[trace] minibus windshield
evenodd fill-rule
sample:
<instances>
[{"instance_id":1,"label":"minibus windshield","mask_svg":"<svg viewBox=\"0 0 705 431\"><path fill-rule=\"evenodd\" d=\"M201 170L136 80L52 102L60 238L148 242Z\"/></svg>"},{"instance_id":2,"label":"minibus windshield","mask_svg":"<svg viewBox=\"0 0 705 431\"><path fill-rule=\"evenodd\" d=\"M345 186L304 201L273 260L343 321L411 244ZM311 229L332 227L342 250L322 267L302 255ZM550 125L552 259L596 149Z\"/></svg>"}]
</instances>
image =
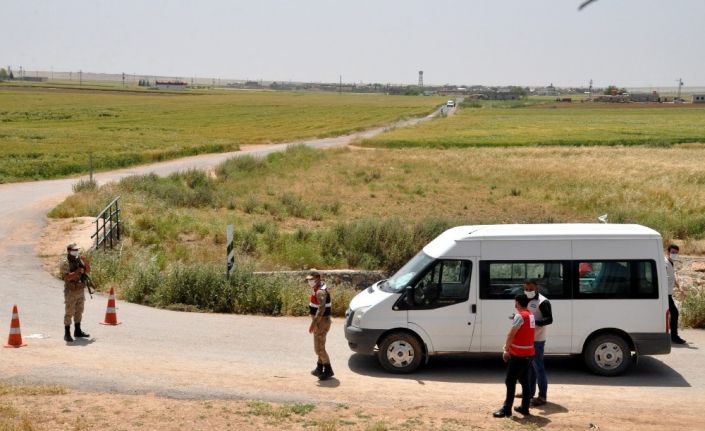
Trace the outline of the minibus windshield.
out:
<instances>
[{"instance_id":1,"label":"minibus windshield","mask_svg":"<svg viewBox=\"0 0 705 431\"><path fill-rule=\"evenodd\" d=\"M407 286L414 276L424 269L434 259L427 255L422 251L420 251L389 279L380 284L380 288L385 291L390 292L399 293Z\"/></svg>"}]
</instances>

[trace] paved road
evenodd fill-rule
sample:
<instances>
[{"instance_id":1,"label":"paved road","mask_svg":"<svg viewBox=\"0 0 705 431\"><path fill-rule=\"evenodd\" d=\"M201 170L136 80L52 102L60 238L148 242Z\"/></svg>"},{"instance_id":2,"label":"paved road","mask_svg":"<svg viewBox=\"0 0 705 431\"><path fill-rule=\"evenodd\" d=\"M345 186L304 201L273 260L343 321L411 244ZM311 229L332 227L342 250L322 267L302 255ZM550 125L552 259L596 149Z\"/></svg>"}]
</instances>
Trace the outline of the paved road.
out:
<instances>
[{"instance_id":1,"label":"paved road","mask_svg":"<svg viewBox=\"0 0 705 431\"><path fill-rule=\"evenodd\" d=\"M237 398L279 401L355 402L404 407L434 403L441 408L491 412L503 395L503 365L496 356L433 359L428 366L412 376L396 376L383 373L373 358L351 354L343 337L342 321L336 318L329 339L329 348L337 378L320 384L307 373L315 364L307 318L248 316L170 312L122 302L118 304L119 327L107 327L96 324L104 318L106 296L88 300L83 327L93 338L68 345L62 341L63 294L61 282L42 271L35 247L48 210L71 192L72 179L62 180L0 185L0 291L0 332L9 328L11 304L19 304L23 336L30 346L20 349L0 349L0 380L21 383L58 384L77 389L126 393L150 393L183 398ZM690 406L705 402L705 376L699 366L705 362L705 332L686 330L683 335L693 343L687 348L675 348L671 355L642 359L636 369L621 378L601 378L587 374L579 361L569 357L549 357L546 362L551 374L551 396L564 411L598 412L602 415L620 415L626 409L647 406L656 417L663 408L687 423L703 423ZM202 156L96 175L99 182L112 181L134 173L155 172L162 175L190 167L208 168L234 154ZM322 148L343 145L360 136L368 136L381 132L382 128L346 137L304 142ZM250 153L258 156L285 148L283 144ZM459 407L458 396L465 398Z\"/></svg>"},{"instance_id":2,"label":"paved road","mask_svg":"<svg viewBox=\"0 0 705 431\"><path fill-rule=\"evenodd\" d=\"M62 282L43 272L36 250L47 212L69 194L76 179L0 184L0 261L4 262L0 277L0 328L9 328L11 306L19 305L22 334L30 346L22 349L0 349L0 379L39 383L53 382L73 387L124 392L153 392L186 397L210 396L282 398L298 398L295 392L286 396L278 391L259 393L258 382L265 376L276 379L293 369L297 375L313 362L306 320L294 319L170 312L127 303L119 303L118 318L125 323L117 327L105 327L97 324L104 316L106 301L104 295L88 301L83 326L94 338L84 343L77 342L67 347L62 338L63 303ZM387 130L381 127L346 136L273 145L249 151L203 155L95 175L99 183L114 181L129 175L153 172L162 175L190 168L207 169L233 156L248 154L259 157L284 149L290 144L302 144L317 148L327 148L343 146L362 138L369 138ZM332 336L336 356L347 357L348 352L339 333ZM256 393L238 384L226 384L229 376L237 381L255 380ZM428 120L439 113L435 112L429 116L399 122L391 127L404 127Z\"/></svg>"}]
</instances>

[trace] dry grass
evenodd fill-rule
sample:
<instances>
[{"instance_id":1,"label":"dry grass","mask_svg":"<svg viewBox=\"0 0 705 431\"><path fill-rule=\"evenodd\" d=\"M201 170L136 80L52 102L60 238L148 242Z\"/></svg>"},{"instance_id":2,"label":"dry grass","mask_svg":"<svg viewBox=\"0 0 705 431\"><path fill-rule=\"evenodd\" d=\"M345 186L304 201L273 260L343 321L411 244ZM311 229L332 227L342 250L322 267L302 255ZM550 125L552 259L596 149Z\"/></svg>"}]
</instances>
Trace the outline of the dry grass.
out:
<instances>
[{"instance_id":1,"label":"dry grass","mask_svg":"<svg viewBox=\"0 0 705 431\"><path fill-rule=\"evenodd\" d=\"M157 196L137 191L130 192L121 184L74 197L55 211L59 216L75 216L96 208L97 202L109 201L113 194L122 194L131 237L136 248L147 247L164 254L160 259L213 262L222 260L225 224L234 223L240 262L249 261L261 269L300 268L306 264L321 267L347 266L349 262L323 257L322 234L338 225L366 219L383 221L396 218L403 227L431 218L439 218L453 224L527 223L536 222L595 222L598 215L608 212L610 221L639 223L655 228L667 239L680 239L695 245L705 234L705 145L681 145L669 148L631 147L546 147L474 148L437 151L425 149L356 151L347 149L327 151L304 150L276 156L245 169L246 163L237 164L221 171L220 177L204 187L218 189L207 206L173 206Z\"/></svg>"},{"instance_id":2,"label":"dry grass","mask_svg":"<svg viewBox=\"0 0 705 431\"><path fill-rule=\"evenodd\" d=\"M391 411L386 407L380 408L360 407L353 410L346 405L280 404L261 401L201 400L178 400L145 395L127 395L72 393L54 396L50 399L26 394L17 394L0 398L0 431L90 430L95 429L126 430L151 430L158 431L178 429L203 430L281 430L362 430L408 429L409 422L408 413ZM467 429L468 420L446 420L441 412L430 412L425 417L415 416L412 423L420 429L433 429L456 430ZM437 428L436 423L444 423L443 428Z\"/></svg>"}]
</instances>

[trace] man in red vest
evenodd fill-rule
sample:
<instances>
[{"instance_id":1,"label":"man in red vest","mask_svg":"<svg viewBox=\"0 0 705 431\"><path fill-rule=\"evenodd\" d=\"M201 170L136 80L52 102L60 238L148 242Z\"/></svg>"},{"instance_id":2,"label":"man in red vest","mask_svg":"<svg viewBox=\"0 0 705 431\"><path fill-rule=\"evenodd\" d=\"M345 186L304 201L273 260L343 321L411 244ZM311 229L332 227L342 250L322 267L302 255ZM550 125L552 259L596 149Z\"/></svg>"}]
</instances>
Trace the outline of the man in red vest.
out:
<instances>
[{"instance_id":1,"label":"man in red vest","mask_svg":"<svg viewBox=\"0 0 705 431\"><path fill-rule=\"evenodd\" d=\"M513 409L523 415L530 415L529 410L531 397L529 385L529 371L535 351L534 346L535 321L533 315L528 310L529 298L524 294L520 294L515 297L515 307L517 312L514 316L513 321L504 346L503 359L508 365L505 381L506 389L506 397L502 408L495 412L493 416L499 418L511 416L514 401L517 379L522 387L522 399L521 406Z\"/></svg>"}]
</instances>

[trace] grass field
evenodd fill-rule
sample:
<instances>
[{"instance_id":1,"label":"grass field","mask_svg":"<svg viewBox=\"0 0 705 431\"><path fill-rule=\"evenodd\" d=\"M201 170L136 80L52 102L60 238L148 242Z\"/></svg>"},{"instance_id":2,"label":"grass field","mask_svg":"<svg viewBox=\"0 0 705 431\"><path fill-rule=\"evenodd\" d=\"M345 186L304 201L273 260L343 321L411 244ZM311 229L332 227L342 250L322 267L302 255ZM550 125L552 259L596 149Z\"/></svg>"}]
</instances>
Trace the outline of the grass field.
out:
<instances>
[{"instance_id":1,"label":"grass field","mask_svg":"<svg viewBox=\"0 0 705 431\"><path fill-rule=\"evenodd\" d=\"M678 105L669 104L651 105L634 104L624 105L584 103L547 103L539 98L525 101L492 102L466 101L456 115L408 128L393 130L366 141L364 145L390 148L421 147L444 148L478 146L559 145L579 146L584 145L667 145L679 143L705 142L705 106L688 104Z\"/></svg>"},{"instance_id":2,"label":"grass field","mask_svg":"<svg viewBox=\"0 0 705 431\"><path fill-rule=\"evenodd\" d=\"M104 170L200 153L237 150L242 144L256 144L341 135L406 118L427 114L443 101L439 98L363 95L342 95L326 93L236 92L167 94L125 91L101 91L97 89L53 89L34 87L10 87L0 85L0 182L58 177L88 172L87 152L92 152L95 170Z\"/></svg>"},{"instance_id":3,"label":"grass field","mask_svg":"<svg viewBox=\"0 0 705 431\"><path fill-rule=\"evenodd\" d=\"M299 146L259 161L248 157L228 161L217 169L215 178L195 171L163 178L152 176L132 177L115 184L73 195L49 215L56 217L93 215L115 195L122 195L128 241L120 257L103 257L94 267L104 272L96 275L107 286L114 282L133 301L162 306L204 298L196 307L221 311L246 310L258 299L224 296L230 285L218 277L222 272L226 224L234 223L237 260L244 269L363 268L395 270L428 241L449 226L461 224L595 222L598 215L608 213L611 222L644 224L658 230L666 240L684 240L686 249L693 250L695 241L705 237L705 145L686 144L667 148L641 147L530 147L449 149L441 152L431 149L348 149L319 151ZM278 299L270 305L275 314L301 308L287 280L257 285L243 274L243 283L252 288L240 289L237 294L254 295L269 292L265 297ZM346 289L345 299L353 294Z\"/></svg>"}]
</instances>

